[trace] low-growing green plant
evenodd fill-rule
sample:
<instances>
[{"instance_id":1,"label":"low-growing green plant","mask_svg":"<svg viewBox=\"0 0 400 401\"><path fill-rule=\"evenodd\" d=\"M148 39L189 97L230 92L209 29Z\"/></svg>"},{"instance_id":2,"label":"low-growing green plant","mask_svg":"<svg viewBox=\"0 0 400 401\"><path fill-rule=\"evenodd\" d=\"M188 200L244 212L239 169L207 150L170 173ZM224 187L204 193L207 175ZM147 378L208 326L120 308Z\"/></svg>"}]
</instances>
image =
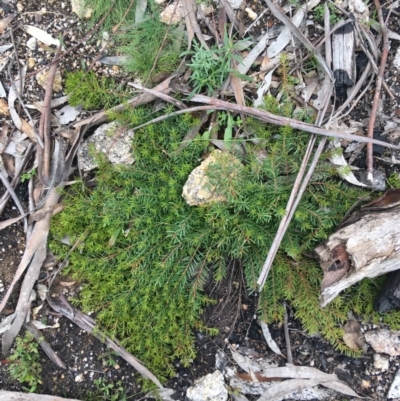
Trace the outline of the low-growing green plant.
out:
<instances>
[{"instance_id":1,"label":"low-growing green plant","mask_svg":"<svg viewBox=\"0 0 400 401\"><path fill-rule=\"evenodd\" d=\"M81 105L86 110L100 109L104 108L107 109L119 104L128 99L129 90L118 85L114 79L104 77L98 78L93 71L88 72L80 71L68 73L66 77L65 88L67 95L69 95L69 104L73 106Z\"/></svg>"},{"instance_id":2,"label":"low-growing green plant","mask_svg":"<svg viewBox=\"0 0 400 401\"><path fill-rule=\"evenodd\" d=\"M108 382L104 378L94 379L94 389L86 393L83 398L86 401L125 401L128 399L127 397L121 381L116 382L115 384Z\"/></svg>"},{"instance_id":3,"label":"low-growing green plant","mask_svg":"<svg viewBox=\"0 0 400 401\"><path fill-rule=\"evenodd\" d=\"M115 351L111 350L108 350L106 351L100 355L99 355L98 359L102 360L104 366L105 365L111 367L115 366L116 364L116 357L118 357L118 355Z\"/></svg>"},{"instance_id":4,"label":"low-growing green plant","mask_svg":"<svg viewBox=\"0 0 400 401\"><path fill-rule=\"evenodd\" d=\"M118 35L119 50L127 56L128 58L124 66L126 70L145 80L153 78L156 74L163 73L172 73L176 69L179 59L180 54L186 42L183 29L177 27L164 24L155 17L146 20L128 29L122 34Z\"/></svg>"},{"instance_id":5,"label":"low-growing green plant","mask_svg":"<svg viewBox=\"0 0 400 401\"><path fill-rule=\"evenodd\" d=\"M330 24L333 25L340 21L342 18L337 9L332 3L328 2L328 6L330 13ZM313 13L315 20L318 21L322 22L324 20L325 10L325 4L321 4L314 8Z\"/></svg>"},{"instance_id":6,"label":"low-growing green plant","mask_svg":"<svg viewBox=\"0 0 400 401\"><path fill-rule=\"evenodd\" d=\"M391 188L400 188L400 173L396 172L393 172L389 177L387 180L388 183Z\"/></svg>"},{"instance_id":7,"label":"low-growing green plant","mask_svg":"<svg viewBox=\"0 0 400 401\"><path fill-rule=\"evenodd\" d=\"M33 168L28 171L28 172L21 174L21 182L29 181L30 179L36 175L36 168Z\"/></svg>"},{"instance_id":8,"label":"low-growing green plant","mask_svg":"<svg viewBox=\"0 0 400 401\"><path fill-rule=\"evenodd\" d=\"M215 45L207 49L202 45L195 41L193 44L193 50L182 53L182 55L192 55L191 62L187 64L192 72L190 80L193 86L192 93L199 93L205 90L209 96L220 89L227 78L230 72L239 74L232 67L232 62L241 63L242 59L236 52L245 48L246 44L245 40L234 42L225 32L223 45ZM246 77L241 75L242 79Z\"/></svg>"},{"instance_id":9,"label":"low-growing green plant","mask_svg":"<svg viewBox=\"0 0 400 401\"><path fill-rule=\"evenodd\" d=\"M136 3L131 0L84 0L86 10L92 10L90 20L92 24L96 23L107 14L107 15L102 25L102 30L111 33L113 28L117 25L125 24L130 22L134 22Z\"/></svg>"},{"instance_id":10,"label":"low-growing green plant","mask_svg":"<svg viewBox=\"0 0 400 401\"><path fill-rule=\"evenodd\" d=\"M8 358L10 362L8 369L11 377L19 381L20 383L28 385L26 391L33 392L37 391L39 385L42 383L41 376L42 367L40 363L40 358L38 348L39 346L32 334L27 331L23 337L17 337L14 351L12 353Z\"/></svg>"},{"instance_id":11,"label":"low-growing green plant","mask_svg":"<svg viewBox=\"0 0 400 401\"><path fill-rule=\"evenodd\" d=\"M73 242L79 238L84 239L79 247L69 255L70 263L65 272L85 283L79 299L72 301L86 310L95 311L99 329L119 339L126 348L141 360L162 380L174 374L174 362L178 359L187 367L195 356L193 329L212 330L201 323L200 314L204 306L212 301L203 292L204 285L211 276L217 281L226 276L228 260L241 260L248 287L256 291L256 281L281 219L308 142L308 134L285 127L278 127L250 119L244 123L257 140L233 175L229 159L224 154L208 170L209 183L224 196L227 201L199 207L189 207L182 197L182 188L192 170L198 166L201 155L208 146L208 141L198 137L182 150L179 145L185 134L199 121L185 114L136 130L133 142L135 166L113 167L102 160L97 176L97 188L90 190L77 185L66 195L64 211L55 217L52 224L52 238L61 238L68 234ZM322 310L319 306L319 294L322 271L309 256L314 246L325 239L363 191L349 186L337 179L335 169L321 163L316 170L288 229L260 300L260 313L267 322L283 319L282 300L288 300L307 330L313 333L320 332L340 350L351 354L342 341L340 324L346 320L350 310L374 319L380 318L372 310L372 299L377 283L373 281L363 281L352 298L350 289ZM148 108L140 107L118 116L124 124L134 127L156 116ZM264 103L269 111L286 116L292 115L294 107L267 96ZM54 252L61 257L67 256L69 249L54 239L50 245ZM261 160L256 156L259 150L266 150L268 157Z\"/></svg>"}]
</instances>

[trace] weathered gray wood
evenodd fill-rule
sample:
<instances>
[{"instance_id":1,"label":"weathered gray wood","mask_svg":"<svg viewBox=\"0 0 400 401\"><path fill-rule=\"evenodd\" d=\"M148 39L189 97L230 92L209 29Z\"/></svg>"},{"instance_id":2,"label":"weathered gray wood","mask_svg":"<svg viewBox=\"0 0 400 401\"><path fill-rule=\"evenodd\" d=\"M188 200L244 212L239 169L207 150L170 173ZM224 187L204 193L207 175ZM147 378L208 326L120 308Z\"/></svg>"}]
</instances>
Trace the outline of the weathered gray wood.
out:
<instances>
[{"instance_id":1,"label":"weathered gray wood","mask_svg":"<svg viewBox=\"0 0 400 401\"><path fill-rule=\"evenodd\" d=\"M399 220L400 206L394 197L400 198L400 190L390 190L381 198L369 207L350 217L345 226L332 234L326 242L318 246L315 250L320 262L321 267L324 273L320 298L321 306L325 306L335 298L340 292L363 279L376 277L400 269L400 227Z\"/></svg>"},{"instance_id":2,"label":"weathered gray wood","mask_svg":"<svg viewBox=\"0 0 400 401\"><path fill-rule=\"evenodd\" d=\"M64 398L55 396L38 394L32 393L24 393L18 392L4 391L0 390L0 400L3 401L81 401L77 399Z\"/></svg>"},{"instance_id":3,"label":"weathered gray wood","mask_svg":"<svg viewBox=\"0 0 400 401\"><path fill-rule=\"evenodd\" d=\"M355 50L355 40L354 27L351 19L349 22L334 32L332 36L332 63L335 82L335 86L346 90L354 85L356 81Z\"/></svg>"}]
</instances>

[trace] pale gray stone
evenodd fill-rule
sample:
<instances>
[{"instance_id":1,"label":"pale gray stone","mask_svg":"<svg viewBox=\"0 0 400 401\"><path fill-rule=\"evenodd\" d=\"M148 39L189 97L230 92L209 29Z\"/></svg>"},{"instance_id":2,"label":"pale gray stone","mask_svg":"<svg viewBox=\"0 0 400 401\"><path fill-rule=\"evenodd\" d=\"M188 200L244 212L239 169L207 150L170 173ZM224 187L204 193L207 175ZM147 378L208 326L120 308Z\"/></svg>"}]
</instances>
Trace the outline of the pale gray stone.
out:
<instances>
[{"instance_id":1,"label":"pale gray stone","mask_svg":"<svg viewBox=\"0 0 400 401\"><path fill-rule=\"evenodd\" d=\"M374 368L383 371L385 371L389 369L389 357L379 354L375 354L373 355L374 363Z\"/></svg>"},{"instance_id":2,"label":"pale gray stone","mask_svg":"<svg viewBox=\"0 0 400 401\"><path fill-rule=\"evenodd\" d=\"M228 391L225 385L224 379L222 374L218 369L213 373L205 376L195 381L195 385L188 389L186 395L189 400L194 401L226 401L228 398Z\"/></svg>"},{"instance_id":3,"label":"pale gray stone","mask_svg":"<svg viewBox=\"0 0 400 401\"><path fill-rule=\"evenodd\" d=\"M378 353L383 353L387 354L391 356L396 356L400 355L400 331L393 331L386 329L382 329L378 330L368 331L365 334L365 339L368 344Z\"/></svg>"},{"instance_id":4,"label":"pale gray stone","mask_svg":"<svg viewBox=\"0 0 400 401\"><path fill-rule=\"evenodd\" d=\"M37 40L33 37L32 37L27 41L26 45L30 50L35 51L37 47Z\"/></svg>"},{"instance_id":5,"label":"pale gray stone","mask_svg":"<svg viewBox=\"0 0 400 401\"><path fill-rule=\"evenodd\" d=\"M387 398L389 399L393 399L400 398L400 368L396 373L396 374L389 390Z\"/></svg>"},{"instance_id":6,"label":"pale gray stone","mask_svg":"<svg viewBox=\"0 0 400 401\"><path fill-rule=\"evenodd\" d=\"M76 14L79 18L84 18L88 19L91 17L93 10L89 7L85 7L85 1L83 0L71 0L71 4L72 12Z\"/></svg>"},{"instance_id":7,"label":"pale gray stone","mask_svg":"<svg viewBox=\"0 0 400 401\"><path fill-rule=\"evenodd\" d=\"M393 65L396 69L400 70L400 46L397 50L393 60Z\"/></svg>"},{"instance_id":8,"label":"pale gray stone","mask_svg":"<svg viewBox=\"0 0 400 401\"><path fill-rule=\"evenodd\" d=\"M227 0L227 1L231 6L234 9L239 9L243 1L244 0Z\"/></svg>"},{"instance_id":9,"label":"pale gray stone","mask_svg":"<svg viewBox=\"0 0 400 401\"><path fill-rule=\"evenodd\" d=\"M83 142L78 152L78 165L81 170L85 171L89 171L97 167L97 163L92 155L92 150L95 154L101 152L106 155L107 158L111 163L116 164L129 165L134 163L134 159L131 153L131 142L134 135L133 130L125 131L115 122L102 125L96 129L95 133Z\"/></svg>"}]
</instances>

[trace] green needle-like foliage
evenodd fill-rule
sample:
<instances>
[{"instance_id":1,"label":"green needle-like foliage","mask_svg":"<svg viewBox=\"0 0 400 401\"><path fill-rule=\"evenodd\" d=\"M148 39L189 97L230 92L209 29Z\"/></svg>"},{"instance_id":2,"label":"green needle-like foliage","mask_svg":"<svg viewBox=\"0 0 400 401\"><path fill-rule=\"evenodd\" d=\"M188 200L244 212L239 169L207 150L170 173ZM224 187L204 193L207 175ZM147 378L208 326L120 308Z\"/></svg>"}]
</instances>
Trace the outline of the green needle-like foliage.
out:
<instances>
[{"instance_id":1,"label":"green needle-like foliage","mask_svg":"<svg viewBox=\"0 0 400 401\"><path fill-rule=\"evenodd\" d=\"M126 33L118 35L118 41L120 44L119 50L129 58L125 64L125 69L144 80L153 78L155 74L164 73L168 74L175 71L179 60L179 56L186 42L183 29L176 27L164 24L155 18L149 18L133 27L127 28Z\"/></svg>"},{"instance_id":2,"label":"green needle-like foliage","mask_svg":"<svg viewBox=\"0 0 400 401\"><path fill-rule=\"evenodd\" d=\"M69 104L73 106L82 105L83 109L90 110L103 108L108 109L128 99L129 89L118 86L114 79L103 77L98 78L94 72L76 71L67 74L65 85L66 92L69 96Z\"/></svg>"},{"instance_id":3,"label":"green needle-like foliage","mask_svg":"<svg viewBox=\"0 0 400 401\"><path fill-rule=\"evenodd\" d=\"M65 272L86 283L77 302L87 311L94 311L101 330L118 338L127 349L140 359L163 380L174 373L174 360L179 359L187 366L195 356L193 328L207 330L201 323L199 317L203 307L210 301L201 290L211 275L218 281L227 274L226 268L228 259L239 259L242 263L248 287L255 290L258 276L281 219L306 147L309 135L286 127L279 127L248 121L248 128L259 140L240 168L235 167L235 174L230 174L233 168L223 156L208 172L210 180L227 199L225 203L215 203L201 207L189 207L180 194L189 174L200 162L200 157L208 144L199 137L183 150L178 145L187 132L197 121L187 114L136 130L133 142L135 165L128 167L112 167L103 161L98 172L96 189L82 191L80 184L67 194L65 210L53 220L52 233L55 239L68 234L73 242L80 238L83 242L69 257L70 263ZM318 300L321 271L309 257L314 246L328 236L362 191L351 188L334 177L335 171L320 165L306 191L282 244L266 286L261 295L260 312L267 322L282 319L282 300L289 300L308 331L324 333L329 340L342 350L340 322L344 322L351 307L358 313L371 312L363 303L371 300L371 285L360 286L364 300L351 302L349 292L324 309L320 309ZM136 108L119 117L123 122L134 127L156 116L147 108ZM265 101L269 110L289 115L293 109L270 98ZM68 248L53 239L50 247L61 257L67 255ZM267 158L261 159L256 157L258 150L267 150Z\"/></svg>"}]
</instances>

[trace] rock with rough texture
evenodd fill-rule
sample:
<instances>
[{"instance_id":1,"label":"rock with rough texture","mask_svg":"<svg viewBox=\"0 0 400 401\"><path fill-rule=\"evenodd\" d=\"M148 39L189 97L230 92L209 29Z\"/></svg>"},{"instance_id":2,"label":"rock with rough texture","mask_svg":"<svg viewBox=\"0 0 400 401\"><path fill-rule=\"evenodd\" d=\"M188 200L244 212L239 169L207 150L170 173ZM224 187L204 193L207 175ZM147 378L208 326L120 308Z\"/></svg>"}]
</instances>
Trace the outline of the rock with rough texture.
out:
<instances>
[{"instance_id":1,"label":"rock with rough texture","mask_svg":"<svg viewBox=\"0 0 400 401\"><path fill-rule=\"evenodd\" d=\"M88 138L82 145L78 152L78 165L81 170L86 171L90 171L98 166L93 155L100 152L106 155L107 159L114 164L120 164L129 165L134 163L134 159L131 153L131 142L134 134L133 130L127 131L123 130L115 121L111 123L102 125L96 129L95 133Z\"/></svg>"},{"instance_id":2,"label":"rock with rough texture","mask_svg":"<svg viewBox=\"0 0 400 401\"><path fill-rule=\"evenodd\" d=\"M217 162L220 158L224 157L231 166L230 172L226 178L234 176L238 168L242 166L239 160L232 155L228 153L221 152L220 150L215 150L196 168L190 174L187 181L184 186L182 195L188 204L191 206L208 204L212 202L225 202L226 200L225 196L218 192L217 188L210 185L207 175L207 171L209 166Z\"/></svg>"},{"instance_id":3,"label":"rock with rough texture","mask_svg":"<svg viewBox=\"0 0 400 401\"><path fill-rule=\"evenodd\" d=\"M76 14L79 18L84 18L89 19L91 16L93 11L90 7L85 7L85 1L83 0L71 0L71 4L72 12Z\"/></svg>"},{"instance_id":4,"label":"rock with rough texture","mask_svg":"<svg viewBox=\"0 0 400 401\"><path fill-rule=\"evenodd\" d=\"M166 7L160 14L160 21L168 25L175 24L181 21L183 17L183 11L181 2L179 0L178 4L174 2Z\"/></svg>"},{"instance_id":5,"label":"rock with rough texture","mask_svg":"<svg viewBox=\"0 0 400 401\"><path fill-rule=\"evenodd\" d=\"M55 76L53 83L53 92L60 92L62 89L62 79L61 74L59 70L57 70ZM43 71L35 76L38 83L42 88L46 89L48 73L50 71Z\"/></svg>"},{"instance_id":6,"label":"rock with rough texture","mask_svg":"<svg viewBox=\"0 0 400 401\"><path fill-rule=\"evenodd\" d=\"M400 369L397 371L392 383L387 396L387 399L396 399L400 398Z\"/></svg>"},{"instance_id":7,"label":"rock with rough texture","mask_svg":"<svg viewBox=\"0 0 400 401\"><path fill-rule=\"evenodd\" d=\"M239 9L243 1L244 0L227 0L227 1L231 6L234 9Z\"/></svg>"},{"instance_id":8,"label":"rock with rough texture","mask_svg":"<svg viewBox=\"0 0 400 401\"><path fill-rule=\"evenodd\" d=\"M374 354L373 356L374 364L374 368L383 371L385 371L389 369L389 357L382 355L378 354Z\"/></svg>"},{"instance_id":9,"label":"rock with rough texture","mask_svg":"<svg viewBox=\"0 0 400 401\"><path fill-rule=\"evenodd\" d=\"M195 381L195 385L188 389L186 395L189 400L194 401L226 401L228 398L228 391L225 385L224 380L222 373L218 369L213 373L205 376Z\"/></svg>"},{"instance_id":10,"label":"rock with rough texture","mask_svg":"<svg viewBox=\"0 0 400 401\"><path fill-rule=\"evenodd\" d=\"M393 60L393 66L398 70L400 70L400 46L397 50Z\"/></svg>"},{"instance_id":11,"label":"rock with rough texture","mask_svg":"<svg viewBox=\"0 0 400 401\"><path fill-rule=\"evenodd\" d=\"M383 353L387 354L391 356L400 356L400 331L393 331L385 329L377 330L365 332L365 339L377 353Z\"/></svg>"}]
</instances>

